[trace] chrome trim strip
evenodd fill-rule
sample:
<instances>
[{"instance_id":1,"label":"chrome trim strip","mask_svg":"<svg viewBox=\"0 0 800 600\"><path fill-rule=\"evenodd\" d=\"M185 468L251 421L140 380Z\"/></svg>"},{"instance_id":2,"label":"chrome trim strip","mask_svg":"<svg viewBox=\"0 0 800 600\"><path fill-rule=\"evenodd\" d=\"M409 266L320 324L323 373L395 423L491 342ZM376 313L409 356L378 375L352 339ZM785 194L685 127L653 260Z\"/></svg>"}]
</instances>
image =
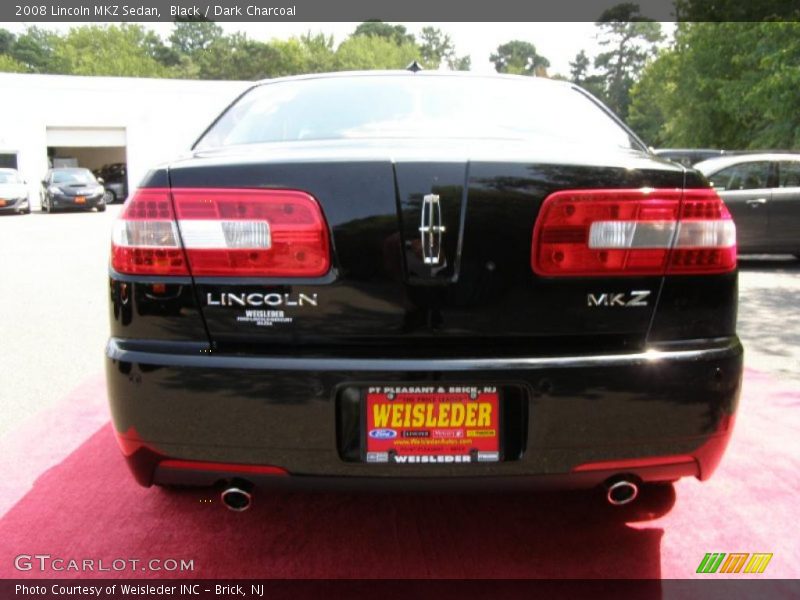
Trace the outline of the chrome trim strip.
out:
<instances>
[{"instance_id":1,"label":"chrome trim strip","mask_svg":"<svg viewBox=\"0 0 800 600\"><path fill-rule=\"evenodd\" d=\"M638 353L601 355L517 358L435 359L347 358L315 358L236 356L210 354L196 347L197 354L152 351L147 349L147 342L110 338L106 350L106 355L113 360L154 365L187 367L270 370L379 372L416 371L533 370L555 368L576 368L606 366L627 366L721 359L743 353L738 338L731 338L725 346L663 351L653 350Z\"/></svg>"}]
</instances>

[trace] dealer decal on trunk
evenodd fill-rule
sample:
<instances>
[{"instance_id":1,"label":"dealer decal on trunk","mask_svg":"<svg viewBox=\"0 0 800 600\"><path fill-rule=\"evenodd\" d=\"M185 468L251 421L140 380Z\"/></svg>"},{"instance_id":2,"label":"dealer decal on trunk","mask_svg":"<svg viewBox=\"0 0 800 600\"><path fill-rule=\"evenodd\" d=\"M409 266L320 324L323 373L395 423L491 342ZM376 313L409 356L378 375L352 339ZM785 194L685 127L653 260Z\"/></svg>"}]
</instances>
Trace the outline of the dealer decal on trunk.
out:
<instances>
[{"instance_id":1,"label":"dealer decal on trunk","mask_svg":"<svg viewBox=\"0 0 800 600\"><path fill-rule=\"evenodd\" d=\"M236 313L236 322L241 323L249 323L261 327L271 327L275 325L288 325L294 321L295 316L287 314L284 308L301 307L318 307L318 297L316 293L311 294L299 293L294 294L273 292L269 293L246 293L206 293L206 302L208 307L247 307L244 311Z\"/></svg>"}]
</instances>

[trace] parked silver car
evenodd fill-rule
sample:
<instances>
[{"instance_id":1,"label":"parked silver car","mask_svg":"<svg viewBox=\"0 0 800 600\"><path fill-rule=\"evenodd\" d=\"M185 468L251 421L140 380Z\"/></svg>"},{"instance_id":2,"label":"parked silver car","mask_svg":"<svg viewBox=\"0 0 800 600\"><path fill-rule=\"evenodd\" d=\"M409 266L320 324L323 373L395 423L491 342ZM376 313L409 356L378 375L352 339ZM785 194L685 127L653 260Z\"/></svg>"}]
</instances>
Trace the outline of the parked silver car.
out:
<instances>
[{"instance_id":1,"label":"parked silver car","mask_svg":"<svg viewBox=\"0 0 800 600\"><path fill-rule=\"evenodd\" d=\"M800 154L784 153L764 153L727 156L708 160L698 163L694 167L706 176L729 208L737 228L737 240L740 253L788 253L800 257Z\"/></svg>"},{"instance_id":2,"label":"parked silver car","mask_svg":"<svg viewBox=\"0 0 800 600\"><path fill-rule=\"evenodd\" d=\"M26 214L30 213L30 205L27 185L21 177L16 169L6 168L0 169L0 213L13 212L21 214Z\"/></svg>"}]
</instances>

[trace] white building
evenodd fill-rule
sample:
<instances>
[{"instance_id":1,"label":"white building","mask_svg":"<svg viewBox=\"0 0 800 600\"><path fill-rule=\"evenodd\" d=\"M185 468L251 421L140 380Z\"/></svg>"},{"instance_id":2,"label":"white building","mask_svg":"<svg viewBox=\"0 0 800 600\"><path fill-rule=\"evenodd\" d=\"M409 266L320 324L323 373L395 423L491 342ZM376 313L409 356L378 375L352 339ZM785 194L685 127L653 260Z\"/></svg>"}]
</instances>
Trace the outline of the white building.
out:
<instances>
[{"instance_id":1,"label":"white building","mask_svg":"<svg viewBox=\"0 0 800 600\"><path fill-rule=\"evenodd\" d=\"M0 166L16 167L28 184L33 207L38 208L40 183L53 159L93 169L112 163L127 163L129 189L133 189L150 168L185 151L224 108L250 84L243 82L229 82L103 77L89 77L0 73Z\"/></svg>"}]
</instances>

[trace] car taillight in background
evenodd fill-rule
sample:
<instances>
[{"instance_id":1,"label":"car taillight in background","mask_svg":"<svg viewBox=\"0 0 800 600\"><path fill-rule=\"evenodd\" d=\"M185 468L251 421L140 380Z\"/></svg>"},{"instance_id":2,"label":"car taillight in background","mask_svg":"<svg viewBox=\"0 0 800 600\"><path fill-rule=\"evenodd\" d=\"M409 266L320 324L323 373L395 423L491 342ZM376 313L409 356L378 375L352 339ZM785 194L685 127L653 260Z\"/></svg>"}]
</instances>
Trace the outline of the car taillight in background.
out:
<instances>
[{"instance_id":1,"label":"car taillight in background","mask_svg":"<svg viewBox=\"0 0 800 600\"><path fill-rule=\"evenodd\" d=\"M128 202L114 228L112 239L112 267L120 273L154 275L175 275L255 277L314 277L326 274L331 266L327 227L317 201L307 193L291 190L220 189L140 189Z\"/></svg>"},{"instance_id":2,"label":"car taillight in background","mask_svg":"<svg viewBox=\"0 0 800 600\"><path fill-rule=\"evenodd\" d=\"M544 276L655 275L689 273L719 273L733 270L736 265L735 227L727 208L713 189L668 190L643 188L635 190L589 190L559 191L548 196L543 203L533 233L531 263L533 271Z\"/></svg>"}]
</instances>

